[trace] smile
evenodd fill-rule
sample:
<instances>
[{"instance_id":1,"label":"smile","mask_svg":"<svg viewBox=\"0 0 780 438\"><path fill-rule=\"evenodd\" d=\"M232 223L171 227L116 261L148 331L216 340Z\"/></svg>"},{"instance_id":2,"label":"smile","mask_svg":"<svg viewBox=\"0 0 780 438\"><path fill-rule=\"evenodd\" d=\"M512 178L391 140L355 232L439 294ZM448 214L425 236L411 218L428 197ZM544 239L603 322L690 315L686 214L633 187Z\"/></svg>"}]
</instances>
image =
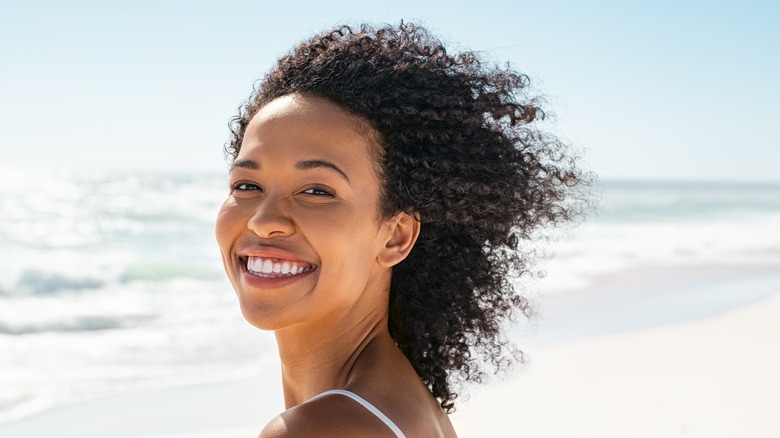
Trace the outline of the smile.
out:
<instances>
[{"instance_id":1,"label":"smile","mask_svg":"<svg viewBox=\"0 0 780 438\"><path fill-rule=\"evenodd\" d=\"M303 274L314 270L316 266L303 262L293 261L270 258L265 258L249 256L246 262L246 269L251 274L263 278L273 278L290 277Z\"/></svg>"}]
</instances>

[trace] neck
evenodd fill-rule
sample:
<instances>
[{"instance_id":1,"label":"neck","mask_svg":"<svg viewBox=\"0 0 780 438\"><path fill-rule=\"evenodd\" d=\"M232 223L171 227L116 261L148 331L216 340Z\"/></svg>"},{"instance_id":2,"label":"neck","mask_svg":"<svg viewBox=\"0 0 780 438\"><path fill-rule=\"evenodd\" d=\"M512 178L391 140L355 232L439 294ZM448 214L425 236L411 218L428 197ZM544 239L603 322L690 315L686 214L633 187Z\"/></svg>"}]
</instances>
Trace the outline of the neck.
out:
<instances>
[{"instance_id":1,"label":"neck","mask_svg":"<svg viewBox=\"0 0 780 438\"><path fill-rule=\"evenodd\" d=\"M282 366L282 379L286 409L302 403L312 397L330 389L342 388L349 384L353 369L363 353L373 345L390 338L387 326L387 312L386 308L364 314L360 320L354 320L351 316L359 313L354 308L345 310L341 317L332 317L303 326L289 327L275 332Z\"/></svg>"}]
</instances>

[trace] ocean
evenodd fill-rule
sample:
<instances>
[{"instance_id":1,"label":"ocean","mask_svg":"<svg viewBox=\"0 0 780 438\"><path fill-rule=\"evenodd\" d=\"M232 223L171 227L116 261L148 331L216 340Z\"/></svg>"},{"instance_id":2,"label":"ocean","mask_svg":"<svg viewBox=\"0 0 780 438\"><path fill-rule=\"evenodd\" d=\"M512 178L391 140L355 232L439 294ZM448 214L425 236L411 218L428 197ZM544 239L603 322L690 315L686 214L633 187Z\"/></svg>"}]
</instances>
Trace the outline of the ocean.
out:
<instances>
[{"instance_id":1,"label":"ocean","mask_svg":"<svg viewBox=\"0 0 780 438\"><path fill-rule=\"evenodd\" d=\"M225 174L108 173L5 169L0 174L0 425L54 407L117 394L174 386L233 380L258 374L262 357L276 353L272 337L249 326L242 318L233 292L224 275L212 228L217 211L228 190ZM547 275L533 286L543 293L555 294L585 287L597 278L636 267L669 266L773 264L780 267L780 184L647 182L601 181L595 189L598 207L577 227L559 233L541 250L555 258L540 257L539 266Z\"/></svg>"}]
</instances>

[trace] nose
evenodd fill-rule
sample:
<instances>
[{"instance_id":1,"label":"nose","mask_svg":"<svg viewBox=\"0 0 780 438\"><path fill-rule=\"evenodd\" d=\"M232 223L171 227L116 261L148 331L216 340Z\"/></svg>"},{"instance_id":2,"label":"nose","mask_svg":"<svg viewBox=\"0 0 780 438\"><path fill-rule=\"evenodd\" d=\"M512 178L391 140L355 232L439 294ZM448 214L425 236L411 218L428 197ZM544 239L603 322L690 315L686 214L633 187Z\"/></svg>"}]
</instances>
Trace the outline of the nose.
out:
<instances>
[{"instance_id":1,"label":"nose","mask_svg":"<svg viewBox=\"0 0 780 438\"><path fill-rule=\"evenodd\" d=\"M249 229L259 236L265 238L290 236L295 230L294 224L285 205L285 201L267 195L258 205L254 213L249 219L247 225Z\"/></svg>"}]
</instances>

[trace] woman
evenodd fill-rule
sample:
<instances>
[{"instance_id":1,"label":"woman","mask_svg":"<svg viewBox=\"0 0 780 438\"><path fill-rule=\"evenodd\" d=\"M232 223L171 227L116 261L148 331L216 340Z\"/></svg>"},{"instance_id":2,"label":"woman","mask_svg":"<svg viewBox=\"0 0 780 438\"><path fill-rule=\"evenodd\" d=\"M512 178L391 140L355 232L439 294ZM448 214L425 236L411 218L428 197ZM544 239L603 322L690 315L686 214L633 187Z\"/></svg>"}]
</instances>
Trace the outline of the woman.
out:
<instances>
[{"instance_id":1,"label":"woman","mask_svg":"<svg viewBox=\"0 0 780 438\"><path fill-rule=\"evenodd\" d=\"M275 331L281 361L286 411L268 423L260 437L360 437L373 436L456 437L447 415L454 407L456 382L481 379L486 371L483 360L497 369L515 357L500 335L501 324L515 311L528 312L527 302L515 292L510 279L528 272L528 256L517 245L541 227L569 220L575 211L567 196L582 178L560 143L531 126L542 114L535 100L526 97L527 78L508 70L484 66L473 52L449 55L443 46L418 25L402 24L396 27L337 28L302 43L267 75L233 121L233 138L226 150L231 159L229 195L218 216L216 232L224 263L246 319L258 328Z\"/></svg>"}]
</instances>

